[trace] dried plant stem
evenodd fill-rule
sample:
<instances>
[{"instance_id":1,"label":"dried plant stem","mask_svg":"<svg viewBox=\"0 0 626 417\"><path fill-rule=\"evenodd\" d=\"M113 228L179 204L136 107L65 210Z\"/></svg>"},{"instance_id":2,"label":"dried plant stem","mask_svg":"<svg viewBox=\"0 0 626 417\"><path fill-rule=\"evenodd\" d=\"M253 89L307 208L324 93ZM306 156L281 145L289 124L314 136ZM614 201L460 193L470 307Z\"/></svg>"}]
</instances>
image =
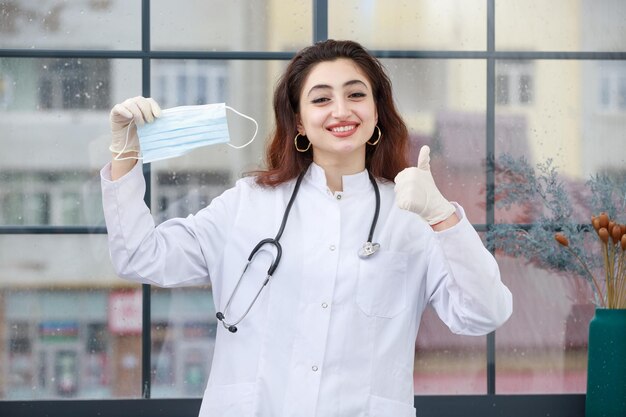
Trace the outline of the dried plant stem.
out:
<instances>
[{"instance_id":1,"label":"dried plant stem","mask_svg":"<svg viewBox=\"0 0 626 417\"><path fill-rule=\"evenodd\" d=\"M600 288L595 277L594 276L588 268L585 262L568 246L564 247L577 259L589 276L590 276L595 287L599 298L602 304L602 307L606 307L606 303L603 296L603 293Z\"/></svg>"},{"instance_id":2,"label":"dried plant stem","mask_svg":"<svg viewBox=\"0 0 626 417\"><path fill-rule=\"evenodd\" d=\"M617 304L617 308L626 308L626 272L625 268L626 256L626 251L622 250L618 256L617 279L618 287Z\"/></svg>"},{"instance_id":3,"label":"dried plant stem","mask_svg":"<svg viewBox=\"0 0 626 417\"><path fill-rule=\"evenodd\" d=\"M617 252L617 247L609 241L608 244L609 266L609 270L611 275L611 279L613 287L613 308L617 308L617 299L619 295L617 287L618 281L618 275L616 275L616 262L618 253Z\"/></svg>"},{"instance_id":4,"label":"dried plant stem","mask_svg":"<svg viewBox=\"0 0 626 417\"><path fill-rule=\"evenodd\" d=\"M619 254L617 250L618 247L614 245L610 245L610 261L611 263L610 268L612 276L613 285L614 293L614 308L618 308L620 294L619 275L618 271L619 265Z\"/></svg>"},{"instance_id":5,"label":"dried plant stem","mask_svg":"<svg viewBox=\"0 0 626 417\"><path fill-rule=\"evenodd\" d=\"M610 309L614 308L613 301L614 303L614 285L613 285L611 265L609 253L609 246L606 242L602 242L602 252L605 268L605 278L607 293L607 300L608 308Z\"/></svg>"}]
</instances>

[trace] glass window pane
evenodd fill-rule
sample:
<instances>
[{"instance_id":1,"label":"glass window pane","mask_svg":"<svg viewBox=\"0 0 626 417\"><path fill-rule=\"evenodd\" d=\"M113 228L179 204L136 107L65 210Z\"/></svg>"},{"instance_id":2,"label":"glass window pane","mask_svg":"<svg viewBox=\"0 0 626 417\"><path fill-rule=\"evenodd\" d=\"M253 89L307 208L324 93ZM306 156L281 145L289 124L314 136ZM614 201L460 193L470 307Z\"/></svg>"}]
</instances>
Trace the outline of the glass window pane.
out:
<instances>
[{"instance_id":1,"label":"glass window pane","mask_svg":"<svg viewBox=\"0 0 626 417\"><path fill-rule=\"evenodd\" d=\"M141 49L141 1L103 0L79 2L26 0L1 0L0 5L0 48L33 49L87 49L120 50Z\"/></svg>"},{"instance_id":2,"label":"glass window pane","mask_svg":"<svg viewBox=\"0 0 626 417\"><path fill-rule=\"evenodd\" d=\"M226 2L218 0L188 0L181 4L167 0L152 0L151 5L151 36L152 48L156 50L187 50L232 51L242 50L259 51L292 51L297 50L311 43L312 37L312 2L307 0L288 1L274 0L259 2L252 2L244 0L235 0Z\"/></svg>"},{"instance_id":3,"label":"glass window pane","mask_svg":"<svg viewBox=\"0 0 626 417\"><path fill-rule=\"evenodd\" d=\"M485 62L474 60L436 60L384 59L383 63L387 69L393 84L395 97L399 110L410 129L411 150L410 159L412 165L416 163L419 150L422 145L429 145L431 149L431 168L438 187L447 198L461 203L470 221L474 223L485 223L485 157L486 153L485 124L485 88Z\"/></svg>"},{"instance_id":4,"label":"glass window pane","mask_svg":"<svg viewBox=\"0 0 626 417\"><path fill-rule=\"evenodd\" d=\"M0 225L53 225L57 226L102 225L103 219L100 198L98 170L111 158L108 149L110 144L108 114L113 104L128 96L139 95L141 91L140 61L127 60L39 58L0 58L0 143L0 183Z\"/></svg>"},{"instance_id":5,"label":"glass window pane","mask_svg":"<svg viewBox=\"0 0 626 417\"><path fill-rule=\"evenodd\" d=\"M553 393L586 392L586 357L588 326L594 311L594 298L590 284L576 267L578 263L554 241L553 221L568 235L570 245L600 278L594 262L600 262L599 248L588 246L595 238L577 226L590 223L590 215L606 211L619 222L625 222L624 199L626 179L626 139L623 134L626 124L626 111L619 106L619 80L626 72L626 65L620 61L551 61L527 62L533 69L528 84L533 88L530 102L499 104L496 108L496 226L493 233L499 253L498 260L505 282L513 292L515 309L512 317L498 333L497 393ZM515 78L515 66L496 65L497 71L508 71ZM529 230L518 227L514 223L531 223Z\"/></svg>"},{"instance_id":6,"label":"glass window pane","mask_svg":"<svg viewBox=\"0 0 626 417\"><path fill-rule=\"evenodd\" d=\"M442 395L467 394L485 394L487 390L487 369L486 354L487 342L485 336L464 336L453 334L437 316L435 310L429 307L423 314L416 343L414 382L415 395L442 394ZM484 240L484 235L480 237Z\"/></svg>"},{"instance_id":7,"label":"glass window pane","mask_svg":"<svg viewBox=\"0 0 626 417\"><path fill-rule=\"evenodd\" d=\"M287 62L279 61L236 61L156 60L152 62L153 97L165 108L183 105L225 102L235 109L257 120L259 128L255 141L245 148L237 150L225 144L220 144L196 149L181 157L153 163L153 215L160 221L173 217L186 216L199 210L230 186L246 172L256 169L261 165L264 146L274 122L272 106L273 83L266 80L276 80ZM253 122L227 110L227 116L231 143L238 145L248 142L256 130ZM185 101L181 100L180 89L173 86L180 77L187 80ZM205 76L203 83L198 83L200 73Z\"/></svg>"},{"instance_id":8,"label":"glass window pane","mask_svg":"<svg viewBox=\"0 0 626 417\"><path fill-rule=\"evenodd\" d=\"M224 102L241 112L256 119L259 124L258 136L251 145L241 150L236 150L222 144L197 149L182 157L152 163L152 213L158 222L174 217L185 217L207 206L213 198L232 186L243 173L260 166L264 142L274 122L271 104L274 83L266 80L276 80L287 63L280 61L231 61L155 60L152 64L153 96L165 108L183 105ZM202 394L208 378L213 352L216 321L211 291L194 289L161 290L154 288L152 303L152 394L153 398L172 397L196 397ZM227 110L230 137L233 144L243 144L251 138L255 130L252 122Z\"/></svg>"},{"instance_id":9,"label":"glass window pane","mask_svg":"<svg viewBox=\"0 0 626 417\"><path fill-rule=\"evenodd\" d=\"M180 289L166 290L155 288L152 293L152 384L151 393L153 398L176 397L200 397L204 391L210 370L214 347L217 321L211 292L207 289Z\"/></svg>"},{"instance_id":10,"label":"glass window pane","mask_svg":"<svg viewBox=\"0 0 626 417\"><path fill-rule=\"evenodd\" d=\"M506 192L510 201L516 202L508 211L504 205L497 204L495 221L525 223L537 222L542 214L550 218L559 213L553 209L566 209L573 211L567 217L576 222L589 222L590 213L601 211L601 198L592 199L585 197L591 190L588 181L598 174L605 174L617 182L626 174L626 156L620 151L626 147L626 139L623 134L626 124L626 109L619 107L620 78L626 76L626 64L619 61L537 61L525 62L525 69L518 64L495 65L499 76L505 73L519 80L510 84L518 86L510 95L519 97L520 90L530 92L529 100L496 104L496 151L498 170L496 178L497 198L504 198ZM533 169L540 186L545 188L546 201L528 188L532 184L527 174L520 175L523 169ZM553 168L557 174L559 187L550 187L550 173ZM505 154L511 156L510 161L502 159ZM551 205L550 200L561 204L557 206Z\"/></svg>"},{"instance_id":11,"label":"glass window pane","mask_svg":"<svg viewBox=\"0 0 626 417\"><path fill-rule=\"evenodd\" d=\"M535 266L520 257L498 256L497 260L501 270L503 281L512 292L514 309L511 318L497 331L496 344L496 392L500 394L559 393L584 393L586 388L587 343L589 323L594 313L594 305L589 302L593 296L587 282L579 277L568 274L557 274Z\"/></svg>"},{"instance_id":12,"label":"glass window pane","mask_svg":"<svg viewBox=\"0 0 626 417\"><path fill-rule=\"evenodd\" d=\"M431 167L439 188L449 199L460 202L465 209L470 221L481 223L485 222L484 165L486 151L485 140L485 64L481 61L453 60L428 60L386 59L382 60L391 78L398 107L410 129L411 147L410 161L415 165L420 146L427 144L431 147ZM429 307L423 316L416 344L414 387L416 394L466 394L486 392L486 342L484 337L464 337L452 334Z\"/></svg>"},{"instance_id":13,"label":"glass window pane","mask_svg":"<svg viewBox=\"0 0 626 417\"><path fill-rule=\"evenodd\" d=\"M348 1L328 1L329 15L329 37L337 39L353 39L369 49L407 49L482 50L486 49L486 2L479 0L464 1L448 0L431 1L427 0L404 1L400 0L350 0Z\"/></svg>"},{"instance_id":14,"label":"glass window pane","mask_svg":"<svg viewBox=\"0 0 626 417\"><path fill-rule=\"evenodd\" d=\"M607 0L600 2L589 0L576 1L566 0L547 1L539 0L528 0L524 1L508 1L496 2L495 12L496 48L500 50L544 51L623 51L626 37L626 3L620 0Z\"/></svg>"},{"instance_id":15,"label":"glass window pane","mask_svg":"<svg viewBox=\"0 0 626 417\"><path fill-rule=\"evenodd\" d=\"M0 235L0 341L0 361L0 399L15 400L120 398L141 396L141 287L131 286L117 278L110 264L106 235L12 235Z\"/></svg>"},{"instance_id":16,"label":"glass window pane","mask_svg":"<svg viewBox=\"0 0 626 417\"><path fill-rule=\"evenodd\" d=\"M486 352L486 337L462 336L453 334L437 316L435 311L431 308L427 308L422 318L416 343L414 382L415 395L442 394L448 395L459 394L485 394L487 389Z\"/></svg>"}]
</instances>

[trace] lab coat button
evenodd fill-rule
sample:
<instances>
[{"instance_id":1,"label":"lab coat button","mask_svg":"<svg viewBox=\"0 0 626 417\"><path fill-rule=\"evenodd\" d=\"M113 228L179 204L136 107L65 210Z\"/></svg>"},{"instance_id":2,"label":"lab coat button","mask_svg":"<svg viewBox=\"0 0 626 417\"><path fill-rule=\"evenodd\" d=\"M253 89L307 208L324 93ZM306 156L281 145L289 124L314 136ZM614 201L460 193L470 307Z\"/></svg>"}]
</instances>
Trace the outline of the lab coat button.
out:
<instances>
[{"instance_id":1,"label":"lab coat button","mask_svg":"<svg viewBox=\"0 0 626 417\"><path fill-rule=\"evenodd\" d=\"M315 372L319 371L318 370L318 367L316 366L312 366L312 370Z\"/></svg>"},{"instance_id":2,"label":"lab coat button","mask_svg":"<svg viewBox=\"0 0 626 417\"><path fill-rule=\"evenodd\" d=\"M324 303L321 304L322 308L324 308L324 309L328 307L328 304L324 302Z\"/></svg>"},{"instance_id":3,"label":"lab coat button","mask_svg":"<svg viewBox=\"0 0 626 417\"><path fill-rule=\"evenodd\" d=\"M336 249L335 245L330 245L329 249L331 250L329 251L334 251Z\"/></svg>"},{"instance_id":4,"label":"lab coat button","mask_svg":"<svg viewBox=\"0 0 626 417\"><path fill-rule=\"evenodd\" d=\"M336 198L337 200L341 200L342 196L341 194L337 194Z\"/></svg>"}]
</instances>

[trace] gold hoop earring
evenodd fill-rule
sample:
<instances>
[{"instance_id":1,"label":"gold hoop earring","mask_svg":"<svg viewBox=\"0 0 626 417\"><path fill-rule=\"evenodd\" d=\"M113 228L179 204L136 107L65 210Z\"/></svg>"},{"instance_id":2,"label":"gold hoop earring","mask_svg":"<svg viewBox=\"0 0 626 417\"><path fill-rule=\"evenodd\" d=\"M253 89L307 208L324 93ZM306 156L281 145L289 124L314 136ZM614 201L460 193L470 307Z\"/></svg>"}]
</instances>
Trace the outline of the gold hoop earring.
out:
<instances>
[{"instance_id":1,"label":"gold hoop earring","mask_svg":"<svg viewBox=\"0 0 626 417\"><path fill-rule=\"evenodd\" d=\"M311 146L311 142L309 140L308 142L308 146L304 149L302 149L298 147L298 143L297 141L299 136L301 136L299 133L295 136L294 141L295 149L299 152L303 153L308 151L309 150ZM303 136L301 137L306 138L306 136Z\"/></svg>"},{"instance_id":2,"label":"gold hoop earring","mask_svg":"<svg viewBox=\"0 0 626 417\"><path fill-rule=\"evenodd\" d=\"M377 124L376 126L375 126L378 131L378 136L376 140L373 143L368 140L366 143L369 145L374 146L380 141L382 134L380 129Z\"/></svg>"}]
</instances>

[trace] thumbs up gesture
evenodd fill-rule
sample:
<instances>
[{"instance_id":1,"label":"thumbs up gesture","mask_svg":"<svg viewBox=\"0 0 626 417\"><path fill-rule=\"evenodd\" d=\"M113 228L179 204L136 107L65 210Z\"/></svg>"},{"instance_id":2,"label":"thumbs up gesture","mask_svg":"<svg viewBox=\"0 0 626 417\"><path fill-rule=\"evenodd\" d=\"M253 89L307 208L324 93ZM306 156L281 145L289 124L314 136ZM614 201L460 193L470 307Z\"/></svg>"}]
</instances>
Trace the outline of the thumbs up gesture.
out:
<instances>
[{"instance_id":1,"label":"thumbs up gesture","mask_svg":"<svg viewBox=\"0 0 626 417\"><path fill-rule=\"evenodd\" d=\"M417 214L427 221L430 225L434 225L447 219L456 211L454 206L447 200L443 196L436 186L430 170L430 148L424 145L420 150L418 158L417 167L406 168L395 177L395 183L396 203L402 209L408 210Z\"/></svg>"}]
</instances>

